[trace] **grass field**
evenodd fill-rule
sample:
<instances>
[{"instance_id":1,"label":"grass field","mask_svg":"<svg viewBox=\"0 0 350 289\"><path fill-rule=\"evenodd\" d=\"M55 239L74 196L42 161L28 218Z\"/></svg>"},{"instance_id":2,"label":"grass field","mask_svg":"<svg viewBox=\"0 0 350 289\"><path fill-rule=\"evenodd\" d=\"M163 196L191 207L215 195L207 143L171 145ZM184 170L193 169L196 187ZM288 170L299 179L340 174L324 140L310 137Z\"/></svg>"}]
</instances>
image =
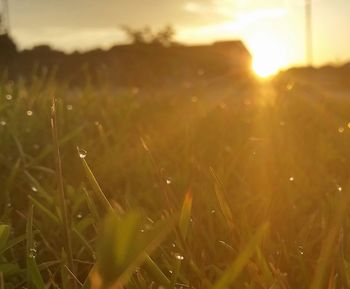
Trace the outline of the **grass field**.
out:
<instances>
[{"instance_id":1,"label":"grass field","mask_svg":"<svg viewBox=\"0 0 350 289\"><path fill-rule=\"evenodd\" d=\"M284 74L272 80L241 84L228 80L219 83L201 84L191 87L111 89L88 84L83 88L71 88L50 79L35 79L29 84L23 81L13 82L3 79L0 84L0 180L1 186L0 209L0 288L104 288L204 288L297 289L350 288L349 183L350 99L312 82Z\"/></svg>"}]
</instances>

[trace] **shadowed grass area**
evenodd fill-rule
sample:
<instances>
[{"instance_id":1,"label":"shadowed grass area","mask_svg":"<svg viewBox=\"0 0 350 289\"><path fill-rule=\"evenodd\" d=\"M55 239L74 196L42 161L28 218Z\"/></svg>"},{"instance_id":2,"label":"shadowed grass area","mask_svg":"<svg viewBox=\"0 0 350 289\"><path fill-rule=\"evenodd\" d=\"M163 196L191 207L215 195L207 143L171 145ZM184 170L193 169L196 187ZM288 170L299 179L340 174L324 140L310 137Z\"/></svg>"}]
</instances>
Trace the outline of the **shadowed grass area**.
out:
<instances>
[{"instance_id":1,"label":"shadowed grass area","mask_svg":"<svg viewBox=\"0 0 350 289\"><path fill-rule=\"evenodd\" d=\"M333 97L329 91L316 89L318 83L304 82L287 74L268 81L246 84L229 81L207 85L161 89L95 87L88 84L82 88L72 88L52 80L35 79L31 82L2 80L0 86L0 181L2 185L0 237L0 283L3 288L161 288L302 288L346 288L350 286L348 232L349 227L348 192L350 121L349 117L350 99ZM55 101L55 114L49 114L53 97Z\"/></svg>"}]
</instances>

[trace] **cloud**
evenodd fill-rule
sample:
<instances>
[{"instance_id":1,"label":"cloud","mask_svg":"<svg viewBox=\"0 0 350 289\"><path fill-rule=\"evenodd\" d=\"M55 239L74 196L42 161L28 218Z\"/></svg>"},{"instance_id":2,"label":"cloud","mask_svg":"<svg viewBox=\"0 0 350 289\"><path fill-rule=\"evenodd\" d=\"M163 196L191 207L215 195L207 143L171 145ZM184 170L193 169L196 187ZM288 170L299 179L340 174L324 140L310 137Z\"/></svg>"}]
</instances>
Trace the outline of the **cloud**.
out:
<instances>
[{"instance_id":1,"label":"cloud","mask_svg":"<svg viewBox=\"0 0 350 289\"><path fill-rule=\"evenodd\" d=\"M243 32L251 26L268 21L275 20L282 18L288 13L287 9L283 8L268 8L264 9L260 9L252 10L244 12L237 12L234 18L214 23L210 23L199 27L195 26L189 27L189 26L181 28L178 34L180 40L194 42L199 42L208 39L215 39L226 38L239 37L245 33ZM191 7L194 8L195 6Z\"/></svg>"},{"instance_id":2,"label":"cloud","mask_svg":"<svg viewBox=\"0 0 350 289\"><path fill-rule=\"evenodd\" d=\"M184 3L182 7L184 11L195 14L210 14L223 17L231 17L233 16L234 6L234 1L230 0L212 0L208 1L200 1L202 2L196 1L189 1Z\"/></svg>"}]
</instances>

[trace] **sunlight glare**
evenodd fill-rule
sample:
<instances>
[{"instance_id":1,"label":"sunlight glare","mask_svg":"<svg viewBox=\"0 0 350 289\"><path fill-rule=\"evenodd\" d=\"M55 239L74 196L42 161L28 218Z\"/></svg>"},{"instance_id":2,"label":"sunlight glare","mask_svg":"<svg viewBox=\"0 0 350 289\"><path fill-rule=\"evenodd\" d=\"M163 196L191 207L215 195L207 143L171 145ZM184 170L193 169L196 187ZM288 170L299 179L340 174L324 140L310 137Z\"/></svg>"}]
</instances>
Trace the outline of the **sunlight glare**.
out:
<instances>
[{"instance_id":1,"label":"sunlight glare","mask_svg":"<svg viewBox=\"0 0 350 289\"><path fill-rule=\"evenodd\" d=\"M286 66L288 62L287 63L286 51L283 46L283 43L278 41L278 39L271 39L258 37L249 42L250 49L252 53L253 57L253 69L255 73L259 76L263 78L271 76L275 74L282 68Z\"/></svg>"}]
</instances>

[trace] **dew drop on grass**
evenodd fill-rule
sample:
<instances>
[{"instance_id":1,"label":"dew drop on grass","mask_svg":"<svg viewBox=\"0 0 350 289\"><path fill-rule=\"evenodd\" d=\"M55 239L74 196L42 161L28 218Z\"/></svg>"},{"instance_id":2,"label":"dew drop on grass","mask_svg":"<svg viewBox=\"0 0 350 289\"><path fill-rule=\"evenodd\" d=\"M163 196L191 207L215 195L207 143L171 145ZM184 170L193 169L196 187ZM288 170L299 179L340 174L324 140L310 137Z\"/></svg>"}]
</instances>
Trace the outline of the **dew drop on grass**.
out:
<instances>
[{"instance_id":1,"label":"dew drop on grass","mask_svg":"<svg viewBox=\"0 0 350 289\"><path fill-rule=\"evenodd\" d=\"M295 178L294 180L294 177L290 177L289 180L290 182L294 182Z\"/></svg>"},{"instance_id":2,"label":"dew drop on grass","mask_svg":"<svg viewBox=\"0 0 350 289\"><path fill-rule=\"evenodd\" d=\"M37 258L36 257L37 250L34 248L30 248L29 251L29 256L28 257L33 259Z\"/></svg>"},{"instance_id":3,"label":"dew drop on grass","mask_svg":"<svg viewBox=\"0 0 350 289\"><path fill-rule=\"evenodd\" d=\"M5 120L1 120L0 123L1 126L6 126L6 124L7 124Z\"/></svg>"},{"instance_id":4,"label":"dew drop on grass","mask_svg":"<svg viewBox=\"0 0 350 289\"><path fill-rule=\"evenodd\" d=\"M175 254L175 259L180 260L180 261L184 260L184 256L183 256L178 253Z\"/></svg>"},{"instance_id":5,"label":"dew drop on grass","mask_svg":"<svg viewBox=\"0 0 350 289\"><path fill-rule=\"evenodd\" d=\"M171 179L167 179L166 182L169 186L172 182L172 180Z\"/></svg>"},{"instance_id":6,"label":"dew drop on grass","mask_svg":"<svg viewBox=\"0 0 350 289\"><path fill-rule=\"evenodd\" d=\"M350 128L350 121L347 125L348 128Z\"/></svg>"},{"instance_id":7,"label":"dew drop on grass","mask_svg":"<svg viewBox=\"0 0 350 289\"><path fill-rule=\"evenodd\" d=\"M33 111L29 110L27 110L26 115L30 117L31 116L33 115Z\"/></svg>"},{"instance_id":8,"label":"dew drop on grass","mask_svg":"<svg viewBox=\"0 0 350 289\"><path fill-rule=\"evenodd\" d=\"M12 207L12 203L7 203L7 207L10 207L8 208Z\"/></svg>"},{"instance_id":9,"label":"dew drop on grass","mask_svg":"<svg viewBox=\"0 0 350 289\"><path fill-rule=\"evenodd\" d=\"M31 189L33 192L38 192L38 189L34 186L32 186Z\"/></svg>"},{"instance_id":10,"label":"dew drop on grass","mask_svg":"<svg viewBox=\"0 0 350 289\"><path fill-rule=\"evenodd\" d=\"M215 215L214 214L217 212L215 210L211 210L211 214Z\"/></svg>"},{"instance_id":11,"label":"dew drop on grass","mask_svg":"<svg viewBox=\"0 0 350 289\"><path fill-rule=\"evenodd\" d=\"M303 246L298 246L298 248L297 248L299 253L301 254L299 255L304 255L304 250Z\"/></svg>"},{"instance_id":12,"label":"dew drop on grass","mask_svg":"<svg viewBox=\"0 0 350 289\"><path fill-rule=\"evenodd\" d=\"M83 149L79 148L78 149L79 156L82 160L83 159L87 156L87 151Z\"/></svg>"},{"instance_id":13,"label":"dew drop on grass","mask_svg":"<svg viewBox=\"0 0 350 289\"><path fill-rule=\"evenodd\" d=\"M337 190L341 192L342 191L342 187L338 185L337 188Z\"/></svg>"},{"instance_id":14,"label":"dew drop on grass","mask_svg":"<svg viewBox=\"0 0 350 289\"><path fill-rule=\"evenodd\" d=\"M7 94L5 97L7 101L8 100L9 101L13 99L11 98L13 98L11 94Z\"/></svg>"},{"instance_id":15,"label":"dew drop on grass","mask_svg":"<svg viewBox=\"0 0 350 289\"><path fill-rule=\"evenodd\" d=\"M345 127L339 127L338 130L339 133L343 133L345 129L343 128Z\"/></svg>"},{"instance_id":16,"label":"dew drop on grass","mask_svg":"<svg viewBox=\"0 0 350 289\"><path fill-rule=\"evenodd\" d=\"M83 215L80 213L78 213L76 217L79 219L82 219Z\"/></svg>"},{"instance_id":17,"label":"dew drop on grass","mask_svg":"<svg viewBox=\"0 0 350 289\"><path fill-rule=\"evenodd\" d=\"M69 104L66 106L66 108L68 111L72 111L73 109L73 105Z\"/></svg>"}]
</instances>

